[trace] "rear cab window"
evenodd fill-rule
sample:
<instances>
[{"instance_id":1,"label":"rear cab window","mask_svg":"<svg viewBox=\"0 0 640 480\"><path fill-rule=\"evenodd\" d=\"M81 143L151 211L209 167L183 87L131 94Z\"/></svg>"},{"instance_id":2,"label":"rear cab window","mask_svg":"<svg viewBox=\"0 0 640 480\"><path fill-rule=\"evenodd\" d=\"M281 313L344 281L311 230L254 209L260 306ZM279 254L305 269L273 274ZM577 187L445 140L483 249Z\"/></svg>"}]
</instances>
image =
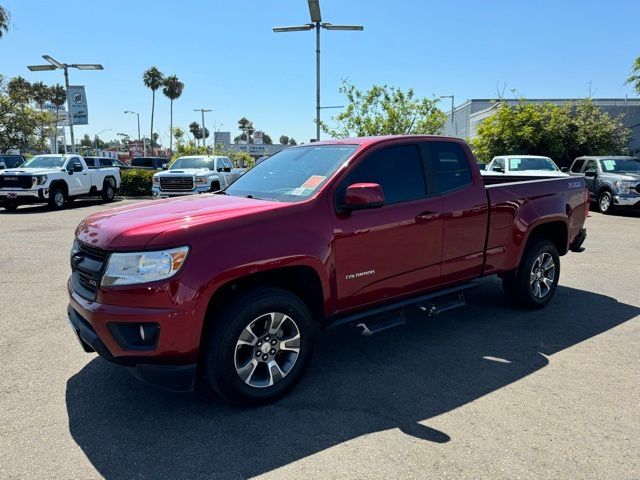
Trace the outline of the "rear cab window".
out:
<instances>
[{"instance_id":1,"label":"rear cab window","mask_svg":"<svg viewBox=\"0 0 640 480\"><path fill-rule=\"evenodd\" d=\"M427 157L430 169L435 179L435 188L438 193L446 193L466 186L472 184L472 175L467 156L460 144L454 142L438 141L422 143L423 152L427 152ZM500 159L495 161L504 161Z\"/></svg>"}]
</instances>

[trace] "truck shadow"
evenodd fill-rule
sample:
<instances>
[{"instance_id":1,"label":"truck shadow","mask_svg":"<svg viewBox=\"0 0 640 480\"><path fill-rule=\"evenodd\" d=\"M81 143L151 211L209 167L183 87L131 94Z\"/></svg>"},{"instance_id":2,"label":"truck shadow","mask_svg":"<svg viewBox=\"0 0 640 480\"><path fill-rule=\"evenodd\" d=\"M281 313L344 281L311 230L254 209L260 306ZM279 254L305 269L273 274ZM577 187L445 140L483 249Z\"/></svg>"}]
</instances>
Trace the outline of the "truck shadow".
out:
<instances>
[{"instance_id":1,"label":"truck shadow","mask_svg":"<svg viewBox=\"0 0 640 480\"><path fill-rule=\"evenodd\" d=\"M245 478L264 473L363 435L394 428L429 442L447 443L457 432L442 432L428 426L429 419L473 401L506 386L546 366L550 355L614 328L640 314L640 309L606 296L560 286L553 302L542 311L524 311L511 308L496 279L486 279L470 294L468 307L429 319L413 309L408 325L369 337L360 336L354 327L320 333L313 363L302 383L287 397L273 405L255 409L237 409L201 396L167 393L142 384L118 367L96 358L67 382L66 399L71 435L104 478Z\"/></svg>"},{"instance_id":2,"label":"truck shadow","mask_svg":"<svg viewBox=\"0 0 640 480\"><path fill-rule=\"evenodd\" d=\"M93 206L105 205L105 208L114 208L118 206L117 204L123 199L117 197L111 202L107 203L100 199L96 198L79 198L70 203L65 206L65 210L71 210L80 209ZM52 211L46 204L34 204L30 205L21 205L16 211L8 211L3 208L0 208L0 215L17 215L34 214L52 212Z\"/></svg>"}]
</instances>

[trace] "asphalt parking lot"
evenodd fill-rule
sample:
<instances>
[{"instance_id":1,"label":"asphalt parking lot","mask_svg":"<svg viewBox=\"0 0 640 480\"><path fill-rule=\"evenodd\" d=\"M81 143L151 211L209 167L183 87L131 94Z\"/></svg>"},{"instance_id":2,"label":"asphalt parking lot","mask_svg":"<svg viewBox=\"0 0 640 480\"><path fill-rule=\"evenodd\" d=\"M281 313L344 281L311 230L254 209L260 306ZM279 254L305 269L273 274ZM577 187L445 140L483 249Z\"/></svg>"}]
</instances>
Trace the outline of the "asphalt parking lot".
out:
<instances>
[{"instance_id":1,"label":"asphalt parking lot","mask_svg":"<svg viewBox=\"0 0 640 480\"><path fill-rule=\"evenodd\" d=\"M13 213L0 213L0 478L262 478L285 479L318 478L424 479L429 478L640 478L640 214L591 215L586 224L589 232L585 253L563 257L560 286L552 303L542 311L520 311L510 305L495 279L487 279L469 295L469 306L428 320L415 314L407 326L363 338L354 327L321 333L312 367L294 393L275 405L252 410L232 408L199 395L171 394L140 383L126 371L81 350L66 321L68 257L75 227L84 216L111 207L92 201L79 201L70 209L52 213L43 207L24 207Z\"/></svg>"}]
</instances>

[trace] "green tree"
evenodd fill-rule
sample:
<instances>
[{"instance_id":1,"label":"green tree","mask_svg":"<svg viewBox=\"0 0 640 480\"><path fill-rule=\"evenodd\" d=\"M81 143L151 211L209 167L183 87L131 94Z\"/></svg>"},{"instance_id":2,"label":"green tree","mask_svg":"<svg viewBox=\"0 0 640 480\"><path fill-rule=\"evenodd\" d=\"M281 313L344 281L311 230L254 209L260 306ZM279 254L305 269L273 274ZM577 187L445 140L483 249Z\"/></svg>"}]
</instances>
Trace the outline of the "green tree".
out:
<instances>
[{"instance_id":1,"label":"green tree","mask_svg":"<svg viewBox=\"0 0 640 480\"><path fill-rule=\"evenodd\" d=\"M0 38L2 38L4 34L8 32L9 28L10 20L11 17L9 12L4 7L0 6Z\"/></svg>"},{"instance_id":2,"label":"green tree","mask_svg":"<svg viewBox=\"0 0 640 480\"><path fill-rule=\"evenodd\" d=\"M333 118L338 124L338 128L331 128L323 122L321 126L324 131L334 137L367 136L401 134L431 134L440 133L446 121L446 115L437 108L438 99L416 98L413 89L404 91L396 87L374 85L369 91L362 92L351 83L344 81L339 89L340 93L346 95L348 103L344 111Z\"/></svg>"},{"instance_id":3,"label":"green tree","mask_svg":"<svg viewBox=\"0 0 640 480\"><path fill-rule=\"evenodd\" d=\"M632 84L637 94L640 95L640 57L635 59L635 60L632 66L631 72L629 76L626 81L626 84Z\"/></svg>"},{"instance_id":4,"label":"green tree","mask_svg":"<svg viewBox=\"0 0 640 480\"><path fill-rule=\"evenodd\" d=\"M7 87L7 92L10 99L16 103L22 105L26 105L32 100L33 96L32 85L26 80L22 76L18 76L13 78L8 82Z\"/></svg>"},{"instance_id":5,"label":"green tree","mask_svg":"<svg viewBox=\"0 0 640 480\"><path fill-rule=\"evenodd\" d=\"M183 145L184 141L184 137L185 133L184 130L178 127L176 127L172 129L173 137L175 138L177 146Z\"/></svg>"},{"instance_id":6,"label":"green tree","mask_svg":"<svg viewBox=\"0 0 640 480\"><path fill-rule=\"evenodd\" d=\"M189 126L189 130L193 137L196 142L196 146L198 146L202 133L200 125L196 122L194 120Z\"/></svg>"},{"instance_id":7,"label":"green tree","mask_svg":"<svg viewBox=\"0 0 640 480\"><path fill-rule=\"evenodd\" d=\"M55 118L55 126L57 130L59 114L60 107L63 106L67 98L65 89L61 84L57 84L49 88L49 101L56 107ZM59 151L56 144L56 154ZM57 137L57 131L56 134Z\"/></svg>"},{"instance_id":8,"label":"green tree","mask_svg":"<svg viewBox=\"0 0 640 480\"><path fill-rule=\"evenodd\" d=\"M255 129L252 122L245 117L242 117L238 122L238 128L242 133L242 134L234 138L234 141L242 140L248 143L253 143L253 138L252 136L255 131Z\"/></svg>"},{"instance_id":9,"label":"green tree","mask_svg":"<svg viewBox=\"0 0 640 480\"><path fill-rule=\"evenodd\" d=\"M269 145L273 144L273 142L271 138L268 134L264 133L263 134L263 144L267 144Z\"/></svg>"},{"instance_id":10,"label":"green tree","mask_svg":"<svg viewBox=\"0 0 640 480\"><path fill-rule=\"evenodd\" d=\"M37 134L38 127L47 122L48 116L45 112L37 111L29 106L28 103L20 103L16 102L16 85L24 85L24 80L17 82L10 81L9 84L13 84L12 96L9 95L9 89L1 75L0 78L0 151L4 151L8 149L18 149L22 150L26 149L43 150L44 146L40 138Z\"/></svg>"},{"instance_id":11,"label":"green tree","mask_svg":"<svg viewBox=\"0 0 640 480\"><path fill-rule=\"evenodd\" d=\"M176 75L169 75L164 81L164 85L163 92L166 97L170 99L170 152L172 152L173 146L173 101L181 96L184 88L184 83L180 81Z\"/></svg>"},{"instance_id":12,"label":"green tree","mask_svg":"<svg viewBox=\"0 0 640 480\"><path fill-rule=\"evenodd\" d=\"M294 146L298 144L297 143L296 141L293 137L289 139L289 145L290 145Z\"/></svg>"},{"instance_id":13,"label":"green tree","mask_svg":"<svg viewBox=\"0 0 640 480\"><path fill-rule=\"evenodd\" d=\"M477 136L471 142L475 154L479 161L487 163L495 156L510 154L528 154L549 156L560 165L567 165L576 157L582 155L597 155L625 153L631 132L623 125L620 117L613 118L593 104L592 99L586 99L574 104L567 104L560 106L548 103L543 105L527 103L525 99L521 99L515 106L502 101L497 102L494 108L496 112L481 123L477 130Z\"/></svg>"},{"instance_id":14,"label":"green tree","mask_svg":"<svg viewBox=\"0 0 640 480\"><path fill-rule=\"evenodd\" d=\"M151 129L150 138L153 138L154 113L155 111L155 92L162 86L164 79L163 74L154 66L146 70L143 74L143 82L146 87L152 90L152 101L151 124Z\"/></svg>"},{"instance_id":15,"label":"green tree","mask_svg":"<svg viewBox=\"0 0 640 480\"><path fill-rule=\"evenodd\" d=\"M280 144L285 145L287 145L289 142L289 137L285 135L281 135L279 139Z\"/></svg>"},{"instance_id":16,"label":"green tree","mask_svg":"<svg viewBox=\"0 0 640 480\"><path fill-rule=\"evenodd\" d=\"M41 81L35 83L31 85L32 95L33 99L36 105L40 110L44 110L45 103L50 99L51 95L50 88ZM45 139L47 127L47 123L43 123L41 126L41 137L43 144Z\"/></svg>"}]
</instances>

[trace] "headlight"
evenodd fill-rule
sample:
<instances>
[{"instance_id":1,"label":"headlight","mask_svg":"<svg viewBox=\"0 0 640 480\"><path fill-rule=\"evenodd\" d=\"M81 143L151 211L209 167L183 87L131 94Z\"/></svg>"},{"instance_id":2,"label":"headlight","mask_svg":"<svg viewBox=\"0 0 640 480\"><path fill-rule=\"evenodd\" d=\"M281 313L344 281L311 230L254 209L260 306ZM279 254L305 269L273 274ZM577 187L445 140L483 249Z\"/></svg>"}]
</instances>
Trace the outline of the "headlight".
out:
<instances>
[{"instance_id":1,"label":"headlight","mask_svg":"<svg viewBox=\"0 0 640 480\"><path fill-rule=\"evenodd\" d=\"M37 179L37 183L38 185L42 185L46 183L47 181L47 176L45 175L40 175L36 177Z\"/></svg>"},{"instance_id":2,"label":"headlight","mask_svg":"<svg viewBox=\"0 0 640 480\"><path fill-rule=\"evenodd\" d=\"M197 184L206 184L208 180L207 177L195 177L195 180Z\"/></svg>"},{"instance_id":3,"label":"headlight","mask_svg":"<svg viewBox=\"0 0 640 480\"><path fill-rule=\"evenodd\" d=\"M632 187L632 183L629 181L619 181L615 183L621 193L624 194L628 194L630 190Z\"/></svg>"},{"instance_id":4,"label":"headlight","mask_svg":"<svg viewBox=\"0 0 640 480\"><path fill-rule=\"evenodd\" d=\"M159 184L160 182L160 181L159 177L158 177L154 175L152 178L152 182L155 186L155 184Z\"/></svg>"},{"instance_id":5,"label":"headlight","mask_svg":"<svg viewBox=\"0 0 640 480\"><path fill-rule=\"evenodd\" d=\"M146 283L170 278L178 272L186 260L189 248L185 246L178 248L160 251L121 253L114 253L110 255L102 280L102 286L114 286Z\"/></svg>"}]
</instances>

